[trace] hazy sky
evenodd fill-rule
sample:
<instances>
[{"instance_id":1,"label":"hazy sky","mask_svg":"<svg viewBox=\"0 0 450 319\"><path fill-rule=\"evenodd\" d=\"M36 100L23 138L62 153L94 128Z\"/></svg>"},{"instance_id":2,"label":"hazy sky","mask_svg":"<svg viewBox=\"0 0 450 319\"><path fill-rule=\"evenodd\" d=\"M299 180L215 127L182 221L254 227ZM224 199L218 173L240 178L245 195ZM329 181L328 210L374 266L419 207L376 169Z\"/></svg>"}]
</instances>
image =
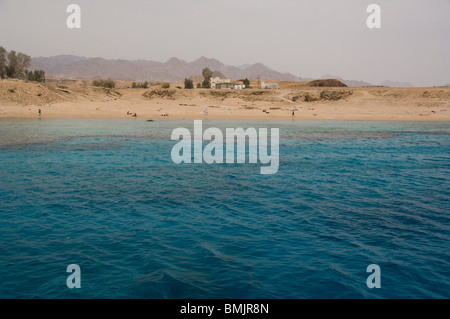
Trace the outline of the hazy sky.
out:
<instances>
[{"instance_id":1,"label":"hazy sky","mask_svg":"<svg viewBox=\"0 0 450 319\"><path fill-rule=\"evenodd\" d=\"M34 57L66 54L117 59L144 59L164 62L174 55L189 62L203 55L231 65L260 62L278 71L289 72L302 77L321 77L326 74L337 75L350 80L361 80L376 83L386 80L410 82L415 85L442 85L450 82L450 0L251 0L107 0L0 0L0 46L29 54ZM81 29L67 29L66 24L66 8L71 2L81 6ZM371 2L381 6L381 29L368 29L366 25L366 8Z\"/></svg>"}]
</instances>

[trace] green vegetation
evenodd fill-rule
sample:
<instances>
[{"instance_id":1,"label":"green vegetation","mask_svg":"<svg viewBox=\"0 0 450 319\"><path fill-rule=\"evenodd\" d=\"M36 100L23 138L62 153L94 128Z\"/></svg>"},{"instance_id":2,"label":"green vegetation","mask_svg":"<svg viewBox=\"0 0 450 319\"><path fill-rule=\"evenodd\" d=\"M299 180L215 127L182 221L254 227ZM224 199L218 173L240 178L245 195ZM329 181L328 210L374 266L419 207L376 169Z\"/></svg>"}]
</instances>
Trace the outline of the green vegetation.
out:
<instances>
[{"instance_id":1,"label":"green vegetation","mask_svg":"<svg viewBox=\"0 0 450 319\"><path fill-rule=\"evenodd\" d=\"M202 87L205 88L211 88L211 82L210 82L213 72L208 68L204 68L202 72L203 78L204 76L204 82L203 80Z\"/></svg>"},{"instance_id":2,"label":"green vegetation","mask_svg":"<svg viewBox=\"0 0 450 319\"><path fill-rule=\"evenodd\" d=\"M12 50L8 52L2 47L0 46L0 79L13 78L34 81L45 82L45 73L43 70L27 71L30 65L31 57L23 53ZM29 74L32 73L32 75Z\"/></svg>"},{"instance_id":3,"label":"green vegetation","mask_svg":"<svg viewBox=\"0 0 450 319\"><path fill-rule=\"evenodd\" d=\"M170 88L170 84L168 83L163 83L161 86L161 88L166 89Z\"/></svg>"},{"instance_id":4,"label":"green vegetation","mask_svg":"<svg viewBox=\"0 0 450 319\"><path fill-rule=\"evenodd\" d=\"M185 89L193 89L194 87L193 81L191 79L187 79L187 77L184 82Z\"/></svg>"},{"instance_id":5,"label":"green vegetation","mask_svg":"<svg viewBox=\"0 0 450 319\"><path fill-rule=\"evenodd\" d=\"M24 79L25 77L25 72L26 70L29 66L31 59L31 57L25 54L11 50L8 54L8 59L9 63L6 67L6 76L9 78L13 78Z\"/></svg>"},{"instance_id":6,"label":"green vegetation","mask_svg":"<svg viewBox=\"0 0 450 319\"><path fill-rule=\"evenodd\" d=\"M197 83L196 88L201 88L201 83Z\"/></svg>"},{"instance_id":7,"label":"green vegetation","mask_svg":"<svg viewBox=\"0 0 450 319\"><path fill-rule=\"evenodd\" d=\"M144 88L144 89L148 88L148 82L146 81L142 83L138 83L134 82L132 83L132 87L133 89L138 88Z\"/></svg>"},{"instance_id":8,"label":"green vegetation","mask_svg":"<svg viewBox=\"0 0 450 319\"><path fill-rule=\"evenodd\" d=\"M7 57L7 51L2 47L0 47L0 79L2 79L6 78Z\"/></svg>"},{"instance_id":9,"label":"green vegetation","mask_svg":"<svg viewBox=\"0 0 450 319\"><path fill-rule=\"evenodd\" d=\"M115 82L113 80L109 79L105 80L94 80L92 83L92 85L98 87L111 88L115 88Z\"/></svg>"},{"instance_id":10,"label":"green vegetation","mask_svg":"<svg viewBox=\"0 0 450 319\"><path fill-rule=\"evenodd\" d=\"M41 70L35 70L34 72L32 71L25 71L26 73L26 77L28 81L41 82L45 82L45 71Z\"/></svg>"},{"instance_id":11,"label":"green vegetation","mask_svg":"<svg viewBox=\"0 0 450 319\"><path fill-rule=\"evenodd\" d=\"M249 82L248 78L247 78L243 80L243 84L245 85L245 88L251 88L250 84L250 80Z\"/></svg>"}]
</instances>

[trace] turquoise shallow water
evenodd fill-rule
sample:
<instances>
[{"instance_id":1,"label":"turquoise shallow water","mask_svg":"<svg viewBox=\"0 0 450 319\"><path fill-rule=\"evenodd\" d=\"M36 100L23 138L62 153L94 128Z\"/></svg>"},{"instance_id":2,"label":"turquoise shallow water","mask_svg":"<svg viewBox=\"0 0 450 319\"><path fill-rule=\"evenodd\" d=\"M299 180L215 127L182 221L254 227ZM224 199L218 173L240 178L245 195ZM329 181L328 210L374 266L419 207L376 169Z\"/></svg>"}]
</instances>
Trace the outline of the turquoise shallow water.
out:
<instances>
[{"instance_id":1,"label":"turquoise shallow water","mask_svg":"<svg viewBox=\"0 0 450 319\"><path fill-rule=\"evenodd\" d=\"M169 155L175 142L170 140L171 131L177 127L193 128L193 120L157 120L151 123L141 119L0 119L0 298L450 298L450 240L450 122L278 121L204 120L203 127L278 127L280 131L280 168L276 175L260 175L258 164L173 164ZM74 263L81 267L81 289L68 290L66 267ZM381 289L368 289L366 267L377 263L381 268Z\"/></svg>"}]
</instances>

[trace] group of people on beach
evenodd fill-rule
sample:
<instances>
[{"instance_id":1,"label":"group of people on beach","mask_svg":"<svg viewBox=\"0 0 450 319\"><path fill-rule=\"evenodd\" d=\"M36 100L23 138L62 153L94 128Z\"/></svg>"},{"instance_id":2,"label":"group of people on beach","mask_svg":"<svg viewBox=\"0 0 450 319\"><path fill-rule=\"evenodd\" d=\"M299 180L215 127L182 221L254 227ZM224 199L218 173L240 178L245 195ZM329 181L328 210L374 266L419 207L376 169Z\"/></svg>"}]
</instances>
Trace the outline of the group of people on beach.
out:
<instances>
[{"instance_id":1,"label":"group of people on beach","mask_svg":"<svg viewBox=\"0 0 450 319\"><path fill-rule=\"evenodd\" d=\"M134 113L134 114L131 112L127 111L127 115L131 115L131 117L137 117L137 113Z\"/></svg>"}]
</instances>

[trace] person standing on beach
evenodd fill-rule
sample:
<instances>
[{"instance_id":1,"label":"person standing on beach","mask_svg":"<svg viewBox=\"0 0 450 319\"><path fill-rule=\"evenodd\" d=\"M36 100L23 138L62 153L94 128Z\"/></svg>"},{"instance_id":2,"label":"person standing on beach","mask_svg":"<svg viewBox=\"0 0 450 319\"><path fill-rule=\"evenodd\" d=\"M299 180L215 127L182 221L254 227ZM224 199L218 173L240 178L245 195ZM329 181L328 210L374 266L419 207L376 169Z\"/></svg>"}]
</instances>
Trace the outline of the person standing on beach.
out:
<instances>
[{"instance_id":1,"label":"person standing on beach","mask_svg":"<svg viewBox=\"0 0 450 319\"><path fill-rule=\"evenodd\" d=\"M295 117L295 109L293 109L292 112L292 117Z\"/></svg>"},{"instance_id":2,"label":"person standing on beach","mask_svg":"<svg viewBox=\"0 0 450 319\"><path fill-rule=\"evenodd\" d=\"M39 110L38 108L38 112L39 116L41 116L41 112L42 113L40 108Z\"/></svg>"}]
</instances>

